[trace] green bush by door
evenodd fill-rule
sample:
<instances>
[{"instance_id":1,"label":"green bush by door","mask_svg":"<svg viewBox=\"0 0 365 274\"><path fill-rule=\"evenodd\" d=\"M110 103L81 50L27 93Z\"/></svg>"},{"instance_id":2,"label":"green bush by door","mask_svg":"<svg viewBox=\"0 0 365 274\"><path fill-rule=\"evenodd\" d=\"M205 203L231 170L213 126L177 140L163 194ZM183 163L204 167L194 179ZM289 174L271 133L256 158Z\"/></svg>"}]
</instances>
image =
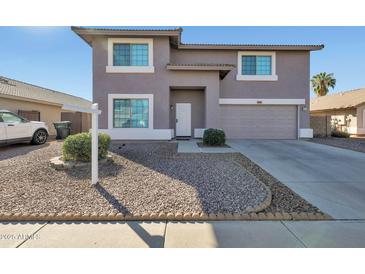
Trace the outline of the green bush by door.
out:
<instances>
[{"instance_id":1,"label":"green bush by door","mask_svg":"<svg viewBox=\"0 0 365 274\"><path fill-rule=\"evenodd\" d=\"M223 146L225 143L225 133L222 129L218 129L210 128L204 131L203 138L203 144L213 146Z\"/></svg>"}]
</instances>

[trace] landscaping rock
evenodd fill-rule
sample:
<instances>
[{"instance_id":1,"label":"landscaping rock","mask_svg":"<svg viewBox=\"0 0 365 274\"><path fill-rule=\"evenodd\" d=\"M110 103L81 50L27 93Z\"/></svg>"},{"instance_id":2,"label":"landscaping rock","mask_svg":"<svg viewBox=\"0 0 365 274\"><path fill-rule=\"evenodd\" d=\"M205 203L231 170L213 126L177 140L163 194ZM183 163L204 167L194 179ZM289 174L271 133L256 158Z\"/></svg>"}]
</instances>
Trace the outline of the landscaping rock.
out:
<instances>
[{"instance_id":1,"label":"landscaping rock","mask_svg":"<svg viewBox=\"0 0 365 274\"><path fill-rule=\"evenodd\" d=\"M110 156L114 161L107 160L99 170L100 184L93 186L90 181L90 165L78 166L72 162L73 168L65 169L59 165L62 142L51 142L41 146L28 146L21 145L0 152L1 183L0 194L0 214L5 218L14 218L13 214L26 214L28 219L40 220L39 212L62 221L71 218L97 220L101 218L110 219L164 219L169 218L189 220L195 219L235 219L246 214L248 208L253 209L261 207L268 197L268 187L272 194L272 204L262 212L273 212L282 211L286 212L303 211L315 213L319 211L284 186L241 155L237 153L223 154L177 154L176 143L128 143L123 146L119 144L112 144ZM259 217L255 214L246 216L255 219ZM53 158L53 168L48 162Z\"/></svg>"}]
</instances>

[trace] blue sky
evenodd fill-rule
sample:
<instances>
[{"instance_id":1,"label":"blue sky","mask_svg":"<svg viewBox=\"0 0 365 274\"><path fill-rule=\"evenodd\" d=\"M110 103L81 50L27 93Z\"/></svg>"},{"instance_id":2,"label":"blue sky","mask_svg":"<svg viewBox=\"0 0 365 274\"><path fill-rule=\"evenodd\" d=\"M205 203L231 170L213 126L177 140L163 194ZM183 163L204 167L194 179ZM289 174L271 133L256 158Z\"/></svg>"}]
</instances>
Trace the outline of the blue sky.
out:
<instances>
[{"instance_id":1,"label":"blue sky","mask_svg":"<svg viewBox=\"0 0 365 274\"><path fill-rule=\"evenodd\" d=\"M0 75L23 81L90 99L92 92L92 67L91 48L67 27L0 27L1 42L0 47ZM258 43L281 44L325 44L325 49L311 53L311 75L324 71L334 73L337 80L336 92L365 87L365 27L183 27L182 41L186 43Z\"/></svg>"}]
</instances>

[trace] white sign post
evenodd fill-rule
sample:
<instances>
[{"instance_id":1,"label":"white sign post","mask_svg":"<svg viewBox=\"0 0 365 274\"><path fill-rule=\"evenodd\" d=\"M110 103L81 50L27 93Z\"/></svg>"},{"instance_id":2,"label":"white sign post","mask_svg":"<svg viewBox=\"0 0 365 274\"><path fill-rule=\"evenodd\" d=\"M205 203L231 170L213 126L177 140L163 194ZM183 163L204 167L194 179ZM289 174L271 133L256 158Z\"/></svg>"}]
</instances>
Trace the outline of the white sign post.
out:
<instances>
[{"instance_id":1,"label":"white sign post","mask_svg":"<svg viewBox=\"0 0 365 274\"><path fill-rule=\"evenodd\" d=\"M91 181L93 185L97 184L99 180L98 175L98 116L101 112L98 108L98 104L94 103L91 108L92 109L80 107L72 105L64 104L62 108L62 109L81 112L87 113L91 113L92 115L92 126L91 130L92 142L92 146L91 151L92 149L91 166Z\"/></svg>"},{"instance_id":2,"label":"white sign post","mask_svg":"<svg viewBox=\"0 0 365 274\"><path fill-rule=\"evenodd\" d=\"M92 111L93 109L92 116L92 133L91 131L92 139L92 151L91 162L92 184L97 184L99 180L98 177L98 104L96 103L92 105Z\"/></svg>"}]
</instances>

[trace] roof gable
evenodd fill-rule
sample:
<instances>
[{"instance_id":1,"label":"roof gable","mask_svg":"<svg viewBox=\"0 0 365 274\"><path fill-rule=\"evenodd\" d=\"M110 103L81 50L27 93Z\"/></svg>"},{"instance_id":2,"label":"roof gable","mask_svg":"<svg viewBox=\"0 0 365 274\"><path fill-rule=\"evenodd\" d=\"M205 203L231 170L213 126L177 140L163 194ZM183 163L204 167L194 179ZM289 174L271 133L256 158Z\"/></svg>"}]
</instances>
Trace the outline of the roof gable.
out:
<instances>
[{"instance_id":1,"label":"roof gable","mask_svg":"<svg viewBox=\"0 0 365 274\"><path fill-rule=\"evenodd\" d=\"M357 89L345 92L341 92L328 95L311 99L310 104L310 111L318 111L335 109L339 109L355 107L361 104L365 103L365 88Z\"/></svg>"},{"instance_id":2,"label":"roof gable","mask_svg":"<svg viewBox=\"0 0 365 274\"><path fill-rule=\"evenodd\" d=\"M41 87L27 83L4 77L0 76L0 96L15 97L18 99L24 99L48 103L61 106L65 104L75 105L81 107L90 108L92 103L89 101L80 97L75 96L64 93Z\"/></svg>"}]
</instances>

